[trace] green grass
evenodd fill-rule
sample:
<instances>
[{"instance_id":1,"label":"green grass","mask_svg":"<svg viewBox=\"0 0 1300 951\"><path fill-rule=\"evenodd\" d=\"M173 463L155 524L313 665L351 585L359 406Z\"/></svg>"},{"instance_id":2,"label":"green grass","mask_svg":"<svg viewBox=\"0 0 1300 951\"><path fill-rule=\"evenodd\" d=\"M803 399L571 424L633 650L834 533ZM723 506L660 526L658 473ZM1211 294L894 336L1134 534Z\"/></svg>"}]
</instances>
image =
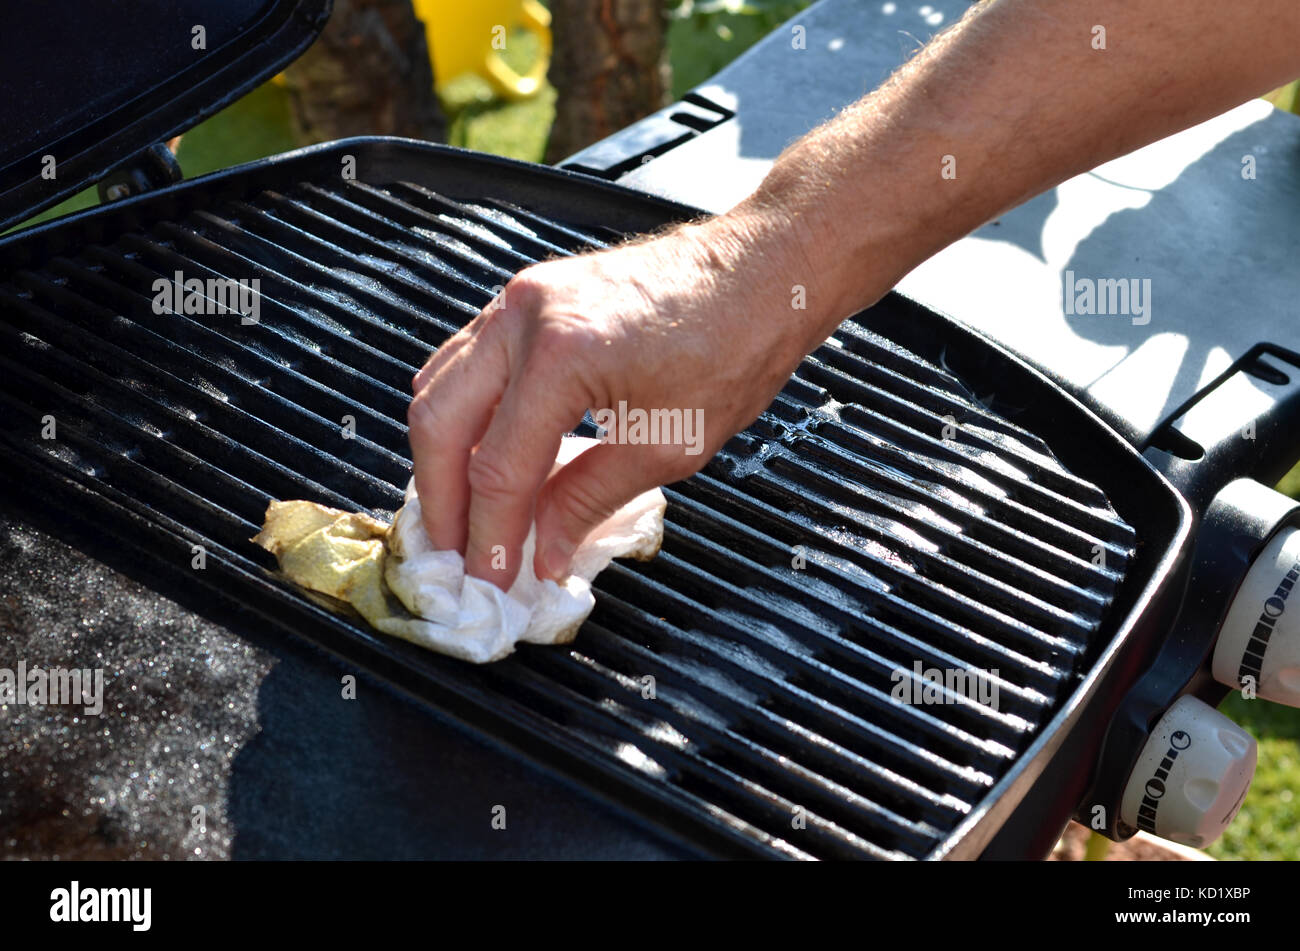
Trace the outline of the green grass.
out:
<instances>
[{"instance_id":1,"label":"green grass","mask_svg":"<svg viewBox=\"0 0 1300 951\"><path fill-rule=\"evenodd\" d=\"M809 5L811 0L771 0L743 3L736 0L722 1L685 3L671 22L668 35L669 58L673 73L672 95L675 100L710 78L778 26ZM730 9L750 12L726 12Z\"/></svg>"},{"instance_id":2,"label":"green grass","mask_svg":"<svg viewBox=\"0 0 1300 951\"><path fill-rule=\"evenodd\" d=\"M298 146L292 133L288 96L283 87L267 82L183 135L177 156L187 179L293 149ZM92 186L18 226L25 227L98 204L97 190Z\"/></svg>"},{"instance_id":3,"label":"green grass","mask_svg":"<svg viewBox=\"0 0 1300 951\"><path fill-rule=\"evenodd\" d=\"M1278 89L1264 97L1279 109L1300 114L1300 80Z\"/></svg>"},{"instance_id":4,"label":"green grass","mask_svg":"<svg viewBox=\"0 0 1300 951\"><path fill-rule=\"evenodd\" d=\"M1207 850L1218 859L1300 859L1300 748L1300 710L1260 700L1244 700L1235 692L1220 705L1220 710L1255 736L1259 744L1257 772L1241 811L1220 840Z\"/></svg>"},{"instance_id":5,"label":"green grass","mask_svg":"<svg viewBox=\"0 0 1300 951\"><path fill-rule=\"evenodd\" d=\"M448 117L448 142L453 145L527 161L542 161L555 113L555 90L548 82L539 94L531 99L515 102L502 101L494 97L492 88L486 80L470 73L447 84L442 93L442 103ZM522 74L528 72L539 53L538 41L532 34L518 30L508 38L502 57L511 68Z\"/></svg>"},{"instance_id":6,"label":"green grass","mask_svg":"<svg viewBox=\"0 0 1300 951\"><path fill-rule=\"evenodd\" d=\"M724 3L696 4L694 15L673 17L668 32L668 49L673 78L671 97L675 101L692 88L707 80L790 16L809 5L810 0L779 0L751 5L753 13L726 12ZM443 104L449 115L449 142L454 145L530 161L540 161L544 155L555 106L555 90L548 84L538 97L522 102L504 102L494 98L488 82L476 76L468 75L452 82L443 92ZM537 42L529 33L521 32L511 36L503 56L517 72L527 72L537 54Z\"/></svg>"},{"instance_id":7,"label":"green grass","mask_svg":"<svg viewBox=\"0 0 1300 951\"><path fill-rule=\"evenodd\" d=\"M292 131L288 93L276 83L266 83L184 135L179 148L177 157L188 179L194 177L294 149L299 145Z\"/></svg>"}]
</instances>

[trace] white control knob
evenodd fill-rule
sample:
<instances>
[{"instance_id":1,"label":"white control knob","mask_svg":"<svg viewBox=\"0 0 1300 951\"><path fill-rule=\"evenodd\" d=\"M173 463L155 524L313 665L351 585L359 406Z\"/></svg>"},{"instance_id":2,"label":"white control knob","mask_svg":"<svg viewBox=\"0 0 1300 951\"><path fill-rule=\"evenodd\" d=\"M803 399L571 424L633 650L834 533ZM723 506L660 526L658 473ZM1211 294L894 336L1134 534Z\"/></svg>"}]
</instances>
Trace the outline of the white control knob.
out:
<instances>
[{"instance_id":1,"label":"white control knob","mask_svg":"<svg viewBox=\"0 0 1300 951\"><path fill-rule=\"evenodd\" d=\"M1230 607L1220 633L1212 664L1213 675L1217 681L1231 687L1252 690L1256 696L1292 706L1300 706L1300 597L1294 602L1289 600L1300 577L1300 530L1289 528L1278 533L1255 560Z\"/></svg>"},{"instance_id":2,"label":"white control knob","mask_svg":"<svg viewBox=\"0 0 1300 951\"><path fill-rule=\"evenodd\" d=\"M1163 715L1152 732L1129 779L1121 801L1121 820L1127 825L1196 848L1203 848L1216 840L1240 808L1254 773L1257 749L1253 736L1199 699L1183 695Z\"/></svg>"}]
</instances>

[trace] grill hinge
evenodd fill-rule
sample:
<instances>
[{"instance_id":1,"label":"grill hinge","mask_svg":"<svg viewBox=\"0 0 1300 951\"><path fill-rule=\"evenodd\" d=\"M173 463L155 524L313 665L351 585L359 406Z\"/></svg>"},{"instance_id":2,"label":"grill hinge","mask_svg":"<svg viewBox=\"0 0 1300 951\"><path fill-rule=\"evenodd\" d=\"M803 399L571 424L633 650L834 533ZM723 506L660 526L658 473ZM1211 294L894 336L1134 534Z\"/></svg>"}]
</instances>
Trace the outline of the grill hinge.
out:
<instances>
[{"instance_id":1,"label":"grill hinge","mask_svg":"<svg viewBox=\"0 0 1300 951\"><path fill-rule=\"evenodd\" d=\"M99 182L97 188L100 201L106 203L162 188L182 180L183 172L172 151L163 143L156 143L115 168Z\"/></svg>"},{"instance_id":2,"label":"grill hinge","mask_svg":"<svg viewBox=\"0 0 1300 951\"><path fill-rule=\"evenodd\" d=\"M614 181L628 172L734 117L734 112L695 93L689 93L679 102L644 119L634 125L599 142L566 159L559 167Z\"/></svg>"}]
</instances>

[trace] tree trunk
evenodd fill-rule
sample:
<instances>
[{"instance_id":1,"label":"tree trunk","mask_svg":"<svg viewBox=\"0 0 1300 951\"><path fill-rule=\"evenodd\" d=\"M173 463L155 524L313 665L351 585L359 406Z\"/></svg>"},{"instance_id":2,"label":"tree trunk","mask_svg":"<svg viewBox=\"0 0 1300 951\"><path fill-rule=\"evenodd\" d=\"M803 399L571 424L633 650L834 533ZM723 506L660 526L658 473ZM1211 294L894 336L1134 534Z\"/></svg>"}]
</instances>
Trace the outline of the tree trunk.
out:
<instances>
[{"instance_id":1,"label":"tree trunk","mask_svg":"<svg viewBox=\"0 0 1300 951\"><path fill-rule=\"evenodd\" d=\"M285 71L295 118L296 133L303 144L359 135L395 135L435 141L445 141L445 121L434 90L434 80L423 25L415 14L410 0L336 0L332 15L318 40Z\"/></svg>"},{"instance_id":2,"label":"tree trunk","mask_svg":"<svg viewBox=\"0 0 1300 951\"><path fill-rule=\"evenodd\" d=\"M553 164L666 105L666 95L670 86L665 53L666 15L665 0L551 0L555 49L548 76L558 92L555 121L545 159Z\"/></svg>"}]
</instances>

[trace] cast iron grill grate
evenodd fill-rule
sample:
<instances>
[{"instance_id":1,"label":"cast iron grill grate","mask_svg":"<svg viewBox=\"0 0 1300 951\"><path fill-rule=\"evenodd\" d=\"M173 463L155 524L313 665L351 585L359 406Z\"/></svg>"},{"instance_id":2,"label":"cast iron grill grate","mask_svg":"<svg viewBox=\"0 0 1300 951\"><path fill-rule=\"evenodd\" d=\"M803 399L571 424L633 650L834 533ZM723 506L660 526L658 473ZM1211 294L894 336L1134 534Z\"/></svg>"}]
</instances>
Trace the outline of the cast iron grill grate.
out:
<instances>
[{"instance_id":1,"label":"cast iron grill grate","mask_svg":"<svg viewBox=\"0 0 1300 951\"><path fill-rule=\"evenodd\" d=\"M295 628L307 636L330 624L358 647L397 657L442 696L449 692L494 710L567 762L675 828L704 829L734 850L798 857L926 857L976 808L1076 685L1136 546L1136 537L1096 486L1065 471L1040 439L987 409L957 376L896 346L855 319L808 359L768 411L692 480L670 487L665 547L650 565L616 563L598 581L597 610L569 649L527 648L503 663L477 669L380 638L345 617L317 612ZM503 201L453 198L418 183L305 182L231 199L51 257L0 279L0 407L8 453L84 489L105 532L146 521L155 533L154 558L185 564L201 544L239 595L261 591L308 611L311 602L274 576L272 560L249 543L271 498L303 498L386 516L399 504L410 469L404 421L411 377L431 349L470 319L515 272L533 261L617 240L612 230L579 228ZM260 280L261 321L249 327L236 316L154 313L154 281L185 277ZM898 674L922 668L997 671L998 709L958 697L944 704L904 705L890 697ZM339 438L345 417L354 419L355 437ZM40 437L52 416L58 437Z\"/></svg>"}]
</instances>

